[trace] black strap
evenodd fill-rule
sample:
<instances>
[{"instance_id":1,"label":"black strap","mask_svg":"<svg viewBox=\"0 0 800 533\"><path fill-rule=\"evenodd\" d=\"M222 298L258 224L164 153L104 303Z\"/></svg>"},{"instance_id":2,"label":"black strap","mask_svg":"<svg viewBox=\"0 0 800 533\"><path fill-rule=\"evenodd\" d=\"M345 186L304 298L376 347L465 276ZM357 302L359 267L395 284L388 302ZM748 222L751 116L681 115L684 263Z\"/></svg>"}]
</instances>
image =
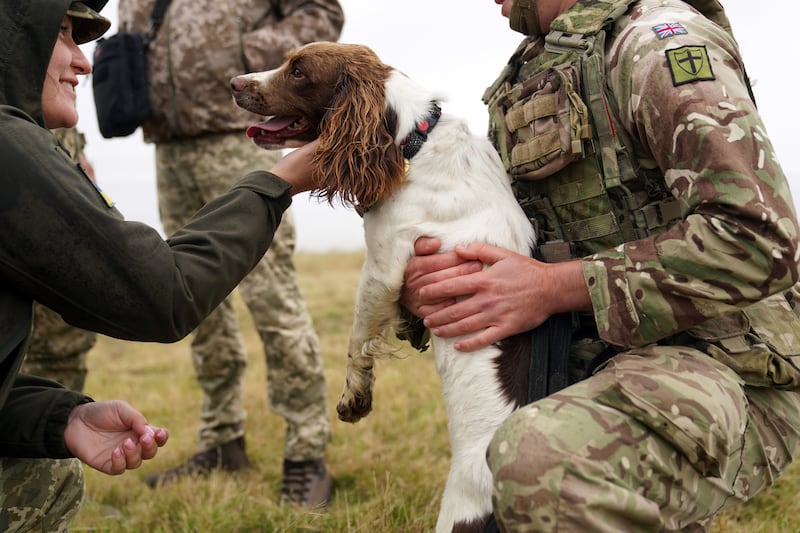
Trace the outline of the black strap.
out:
<instances>
[{"instance_id":1,"label":"black strap","mask_svg":"<svg viewBox=\"0 0 800 533\"><path fill-rule=\"evenodd\" d=\"M154 40L163 22L166 12L171 0L156 0L151 15L151 24L146 36L147 43Z\"/></svg>"},{"instance_id":2,"label":"black strap","mask_svg":"<svg viewBox=\"0 0 800 533\"><path fill-rule=\"evenodd\" d=\"M571 314L565 313L551 316L548 320L537 328L531 331L531 344L529 358L529 371L528 404L536 401L568 386L568 358L572 329ZM499 529L493 513L484 527L484 533L499 533Z\"/></svg>"},{"instance_id":3,"label":"black strap","mask_svg":"<svg viewBox=\"0 0 800 533\"><path fill-rule=\"evenodd\" d=\"M563 389L568 385L569 353L572 335L572 313L561 313L550 317L540 326L531 331L531 338L529 360L528 403L531 403ZM533 257L540 261L546 261L538 247L534 250Z\"/></svg>"},{"instance_id":4,"label":"black strap","mask_svg":"<svg viewBox=\"0 0 800 533\"><path fill-rule=\"evenodd\" d=\"M569 386L568 366L569 360L569 352L572 336L572 313L561 313L550 317L541 325L530 332L531 338L529 357L529 373L527 403L532 403ZM500 533L493 513L484 529L484 533ZM543 258L538 250L533 253L535 259L542 261Z\"/></svg>"},{"instance_id":5,"label":"black strap","mask_svg":"<svg viewBox=\"0 0 800 533\"><path fill-rule=\"evenodd\" d=\"M496 519L493 513L486 524L484 529L484 533L500 533L499 528L497 524Z\"/></svg>"},{"instance_id":6,"label":"black strap","mask_svg":"<svg viewBox=\"0 0 800 533\"><path fill-rule=\"evenodd\" d=\"M531 331L531 340L529 362L529 370L528 403L531 403L565 388L568 384L568 369L569 349L572 332L572 317L569 312L551 316L545 323Z\"/></svg>"}]
</instances>

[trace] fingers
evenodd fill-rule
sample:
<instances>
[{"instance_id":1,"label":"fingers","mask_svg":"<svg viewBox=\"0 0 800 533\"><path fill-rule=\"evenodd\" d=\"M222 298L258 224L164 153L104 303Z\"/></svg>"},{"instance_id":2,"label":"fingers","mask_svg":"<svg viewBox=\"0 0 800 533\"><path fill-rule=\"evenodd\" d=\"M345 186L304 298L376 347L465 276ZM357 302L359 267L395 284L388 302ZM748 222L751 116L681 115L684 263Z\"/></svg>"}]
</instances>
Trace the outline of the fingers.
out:
<instances>
[{"instance_id":1,"label":"fingers","mask_svg":"<svg viewBox=\"0 0 800 533\"><path fill-rule=\"evenodd\" d=\"M137 453L136 457L132 454L126 456L126 465L128 469L137 468L141 465L142 461L151 459L156 456L159 447L163 446L168 441L168 434L166 430L162 428L156 428L146 425L144 432L139 434ZM131 440L127 438L126 443Z\"/></svg>"},{"instance_id":2,"label":"fingers","mask_svg":"<svg viewBox=\"0 0 800 533\"><path fill-rule=\"evenodd\" d=\"M135 469L142 465L142 448L129 438L124 440L121 447L125 458L125 465L126 469Z\"/></svg>"},{"instance_id":3,"label":"fingers","mask_svg":"<svg viewBox=\"0 0 800 533\"><path fill-rule=\"evenodd\" d=\"M453 252L424 256L416 256L409 261L406 269L405 290L412 292L419 291L430 285L481 271L483 267L482 263L475 261L466 261ZM419 295L424 301L424 293ZM423 302L429 304L434 302Z\"/></svg>"},{"instance_id":4,"label":"fingers","mask_svg":"<svg viewBox=\"0 0 800 533\"><path fill-rule=\"evenodd\" d=\"M414 246L415 254L419 256L426 255L430 255L435 253L439 249L441 245L441 241L439 239L431 237L421 237L416 240Z\"/></svg>"},{"instance_id":5,"label":"fingers","mask_svg":"<svg viewBox=\"0 0 800 533\"><path fill-rule=\"evenodd\" d=\"M168 439L168 432L162 428L154 428L148 424L146 419L141 413L125 402L121 401L115 401L117 411L121 421L133 431L135 438L128 437L123 440L122 444L113 450L111 458L111 469L110 474L115 475L121 474L126 470L139 468L144 460L152 459L156 454L159 447L164 445Z\"/></svg>"},{"instance_id":6,"label":"fingers","mask_svg":"<svg viewBox=\"0 0 800 533\"><path fill-rule=\"evenodd\" d=\"M107 473L113 475L119 475L128 470L140 468L144 460L152 459L157 454L158 448L164 444L168 437L166 430L160 428L155 430L149 427L150 431L143 434L138 440L138 444L131 438L125 438L121 445L116 448L112 451L110 463Z\"/></svg>"},{"instance_id":7,"label":"fingers","mask_svg":"<svg viewBox=\"0 0 800 533\"><path fill-rule=\"evenodd\" d=\"M122 422L132 429L141 440L145 437L149 436L151 440L155 442L157 447L163 446L168 439L168 433L166 429L151 426L144 415L124 401L115 401L120 418Z\"/></svg>"},{"instance_id":8,"label":"fingers","mask_svg":"<svg viewBox=\"0 0 800 533\"><path fill-rule=\"evenodd\" d=\"M426 316L456 302L451 298L425 297L421 291L426 286L456 277L472 273L482 269L482 265L477 262L466 261L453 252L437 253L441 243L437 238L420 237L415 243L415 251L417 255L413 256L406 267L404 283L400 299L401 304L416 316Z\"/></svg>"},{"instance_id":9,"label":"fingers","mask_svg":"<svg viewBox=\"0 0 800 533\"><path fill-rule=\"evenodd\" d=\"M449 338L469 334L493 325L489 313L491 305L482 301L479 297L473 296L445 306L425 317L423 322L426 327L431 329L431 333L439 337Z\"/></svg>"},{"instance_id":10,"label":"fingers","mask_svg":"<svg viewBox=\"0 0 800 533\"><path fill-rule=\"evenodd\" d=\"M474 335L460 339L454 343L454 347L458 350L464 352L469 352L484 348L500 341L508 336L503 333L501 328L497 327L490 327L475 335Z\"/></svg>"},{"instance_id":11,"label":"fingers","mask_svg":"<svg viewBox=\"0 0 800 533\"><path fill-rule=\"evenodd\" d=\"M110 464L109 468L104 472L111 475L119 475L123 473L126 469L126 462L122 446L116 448L112 451Z\"/></svg>"},{"instance_id":12,"label":"fingers","mask_svg":"<svg viewBox=\"0 0 800 533\"><path fill-rule=\"evenodd\" d=\"M461 337L453 344L458 351L469 352L484 348L500 341L513 334L509 326L513 323L509 323L491 313L485 312L471 312L468 307L462 305L466 300L456 305L442 311L441 316L449 312L451 318L440 318L442 324L431 328L431 334L441 338L448 338ZM452 312L454 306L456 310Z\"/></svg>"},{"instance_id":13,"label":"fingers","mask_svg":"<svg viewBox=\"0 0 800 533\"><path fill-rule=\"evenodd\" d=\"M155 432L148 426L151 431L140 437L139 442L141 449L141 458L145 460L153 458L156 454L158 450L158 445L155 439Z\"/></svg>"},{"instance_id":14,"label":"fingers","mask_svg":"<svg viewBox=\"0 0 800 533\"><path fill-rule=\"evenodd\" d=\"M119 475L123 473L128 469L138 468L141 464L142 460L140 448L134 442L131 438L126 438L121 445L112 450L110 464L105 473L112 475Z\"/></svg>"},{"instance_id":15,"label":"fingers","mask_svg":"<svg viewBox=\"0 0 800 533\"><path fill-rule=\"evenodd\" d=\"M155 428L155 440L159 448L165 445L169 437L168 431L164 428Z\"/></svg>"},{"instance_id":16,"label":"fingers","mask_svg":"<svg viewBox=\"0 0 800 533\"><path fill-rule=\"evenodd\" d=\"M427 255L418 255L411 258L406 268L406 283L419 283L431 280L435 276L442 278L442 271L452 269L464 264L469 264L453 252L444 252L446 253Z\"/></svg>"},{"instance_id":17,"label":"fingers","mask_svg":"<svg viewBox=\"0 0 800 533\"><path fill-rule=\"evenodd\" d=\"M503 259L517 254L509 250L484 243L474 243L467 245L457 245L454 250L458 256L464 260L478 261L490 265L495 263Z\"/></svg>"},{"instance_id":18,"label":"fingers","mask_svg":"<svg viewBox=\"0 0 800 533\"><path fill-rule=\"evenodd\" d=\"M455 246L455 251L431 255L413 257L406 268L406 290L411 293L418 292L417 298L420 302L420 306L441 303L448 299L464 297L474 292L469 275L483 271L486 265L491 265L503 259L518 255L509 250L482 243ZM415 244L415 251L427 250L439 243L437 239L419 238Z\"/></svg>"},{"instance_id":19,"label":"fingers","mask_svg":"<svg viewBox=\"0 0 800 533\"><path fill-rule=\"evenodd\" d=\"M480 276L484 270L482 263L471 262L431 274L426 280L427 282L418 289L418 297L421 303L430 305L445 302L455 302L456 299L463 298L473 295L479 286Z\"/></svg>"}]
</instances>

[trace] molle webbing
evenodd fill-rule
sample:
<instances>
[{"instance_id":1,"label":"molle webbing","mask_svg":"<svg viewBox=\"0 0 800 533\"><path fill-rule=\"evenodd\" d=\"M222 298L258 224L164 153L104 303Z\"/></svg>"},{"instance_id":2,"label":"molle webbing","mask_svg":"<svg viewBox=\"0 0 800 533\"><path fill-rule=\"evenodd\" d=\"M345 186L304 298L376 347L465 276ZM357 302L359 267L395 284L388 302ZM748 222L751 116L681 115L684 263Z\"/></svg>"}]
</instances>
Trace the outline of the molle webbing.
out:
<instances>
[{"instance_id":1,"label":"molle webbing","mask_svg":"<svg viewBox=\"0 0 800 533\"><path fill-rule=\"evenodd\" d=\"M578 0L577 4L554 20L549 34L543 39L526 39L514 54L498 80L485 92L484 99L490 109L490 136L514 180L515 193L536 229L548 260L563 260L570 256L581 256L660 232L682 215L679 203L665 190L663 176L656 170L641 169L634 155L633 144L617 121L619 114L613 99L608 97L604 59L606 28L625 13L633 0ZM554 131L553 124L560 124L560 129Z\"/></svg>"}]
</instances>

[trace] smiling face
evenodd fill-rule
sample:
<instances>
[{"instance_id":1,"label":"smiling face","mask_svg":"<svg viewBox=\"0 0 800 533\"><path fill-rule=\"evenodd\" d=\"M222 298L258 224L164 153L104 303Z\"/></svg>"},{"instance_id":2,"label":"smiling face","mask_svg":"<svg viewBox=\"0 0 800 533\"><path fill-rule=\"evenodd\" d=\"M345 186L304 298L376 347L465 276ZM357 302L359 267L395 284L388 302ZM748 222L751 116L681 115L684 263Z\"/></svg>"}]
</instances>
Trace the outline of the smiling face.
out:
<instances>
[{"instance_id":1,"label":"smiling face","mask_svg":"<svg viewBox=\"0 0 800 533\"><path fill-rule=\"evenodd\" d=\"M72 20L70 16L65 16L48 66L42 91L42 111L46 126L51 129L76 126L78 118L75 89L78 83L78 76L89 74L91 70L91 65L72 37Z\"/></svg>"}]
</instances>

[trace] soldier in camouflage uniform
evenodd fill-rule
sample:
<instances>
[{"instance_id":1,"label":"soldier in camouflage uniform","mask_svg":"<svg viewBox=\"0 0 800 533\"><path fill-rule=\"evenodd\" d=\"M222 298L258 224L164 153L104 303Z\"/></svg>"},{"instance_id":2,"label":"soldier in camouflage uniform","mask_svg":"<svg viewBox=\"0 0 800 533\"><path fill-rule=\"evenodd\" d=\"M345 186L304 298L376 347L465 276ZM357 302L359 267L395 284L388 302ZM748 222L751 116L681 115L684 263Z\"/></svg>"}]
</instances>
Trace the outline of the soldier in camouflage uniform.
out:
<instances>
[{"instance_id":1,"label":"soldier in camouflage uniform","mask_svg":"<svg viewBox=\"0 0 800 533\"><path fill-rule=\"evenodd\" d=\"M68 325L57 313L39 304L34 304L34 324L27 353L21 371L25 373L41 376L59 382L68 389L82 391L84 386L87 372L87 354L96 341L96 333ZM86 171L87 175L94 179L93 170L84 153L85 137L77 128L60 128L52 131L60 143L71 155L74 161L81 164Z\"/></svg>"},{"instance_id":2,"label":"soldier in camouflage uniform","mask_svg":"<svg viewBox=\"0 0 800 533\"><path fill-rule=\"evenodd\" d=\"M486 97L491 117L490 133L505 162L519 201L537 228L545 263L485 245L471 245L447 254L429 255L439 247L435 240L421 240L407 274L404 302L440 336L466 336L456 345L465 352L536 327L562 312L573 315L573 333L567 356L574 371L570 385L516 411L497 431L486 456L494 477L495 516L501 531L705 531L719 510L747 499L772 484L800 450L800 291L798 284L798 221L787 184L754 103L738 48L723 10L716 0L496 0L515 29L528 35Z\"/></svg>"},{"instance_id":3,"label":"soldier in camouflage uniform","mask_svg":"<svg viewBox=\"0 0 800 533\"><path fill-rule=\"evenodd\" d=\"M260 150L244 135L247 127L263 119L236 107L230 95L229 80L237 74L276 68L288 51L310 41L337 39L343 24L343 11L336 0L226 0L198 3L193 0L171 0L163 25L148 50L152 118L143 125L144 140L155 143L160 216L167 235L183 225L196 210L229 188L238 177L251 170L271 168L281 153ZM306 305L296 283L293 263L294 225L287 211L267 255L238 287L262 339L268 369L267 386L271 408L287 420L284 457L282 496L312 507L328 500L332 482L323 460L330 433L326 407L326 392L320 348ZM198 380L204 392L199 433L200 451L179 467L145 478L151 487L190 474L204 474L214 469L233 471L250 466L244 449L245 413L242 404L242 383L247 357L231 302L227 300L197 328L192 338L191 353ZM119 9L120 28L126 30L147 30L154 1L150 0L120 0Z\"/></svg>"}]
</instances>

